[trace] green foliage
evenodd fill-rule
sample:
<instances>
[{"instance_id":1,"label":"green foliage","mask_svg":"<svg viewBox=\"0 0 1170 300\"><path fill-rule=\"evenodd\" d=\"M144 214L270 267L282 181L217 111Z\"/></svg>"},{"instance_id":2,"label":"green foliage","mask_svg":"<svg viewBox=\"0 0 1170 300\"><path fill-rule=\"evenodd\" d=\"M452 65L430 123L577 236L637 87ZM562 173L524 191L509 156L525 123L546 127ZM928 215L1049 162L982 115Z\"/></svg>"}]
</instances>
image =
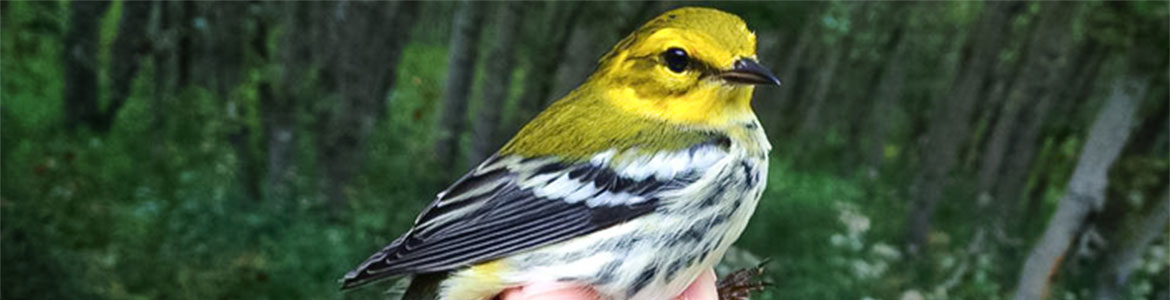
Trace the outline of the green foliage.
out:
<instances>
[{"instance_id":1,"label":"green foliage","mask_svg":"<svg viewBox=\"0 0 1170 300\"><path fill-rule=\"evenodd\" d=\"M793 172L785 161L776 161L770 169L768 188L756 213L756 217L745 232L740 244L755 253L773 255L780 259L773 263L768 273L777 286L775 296L781 299L839 299L860 298L863 290L855 287L848 264L853 252L862 250L860 236L851 236L845 247L834 246L830 237L847 231L838 219L839 210L837 206L861 202L862 193L856 184L830 176Z\"/></svg>"},{"instance_id":2,"label":"green foliage","mask_svg":"<svg viewBox=\"0 0 1170 300\"><path fill-rule=\"evenodd\" d=\"M37 3L11 2L3 33L3 125L3 233L4 298L241 299L339 298L336 281L346 270L408 227L414 215L441 187L429 171L430 161L413 159L428 154L434 102L439 96L443 68L432 65L444 60L445 48L423 45L408 46L398 84L404 87L392 97L390 122L384 122L373 138L368 164L353 185L350 215L339 221L326 218L307 162L295 181L302 194L283 206L269 206L244 196L238 183L239 160L224 137L233 126L221 111L220 100L202 88L188 88L175 95L164 95L162 115L154 114L153 66L148 63L134 84L133 92L109 135L84 132L72 135L60 129L62 77L59 38L29 29L48 15L61 16L29 7ZM232 95L256 112L257 95L248 88L266 75L257 68ZM244 124L259 132L258 115L252 114ZM312 146L300 145L297 157L312 157ZM101 32L111 34L115 24L108 15ZM379 291L365 290L354 294L377 295Z\"/></svg>"}]
</instances>

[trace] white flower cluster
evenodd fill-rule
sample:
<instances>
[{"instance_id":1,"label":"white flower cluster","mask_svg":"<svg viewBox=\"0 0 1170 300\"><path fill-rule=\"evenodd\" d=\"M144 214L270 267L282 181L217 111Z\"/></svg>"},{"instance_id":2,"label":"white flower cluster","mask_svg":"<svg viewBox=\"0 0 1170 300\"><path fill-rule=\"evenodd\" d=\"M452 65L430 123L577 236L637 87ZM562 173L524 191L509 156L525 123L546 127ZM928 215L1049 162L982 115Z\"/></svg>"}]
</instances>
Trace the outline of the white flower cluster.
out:
<instances>
[{"instance_id":1,"label":"white flower cluster","mask_svg":"<svg viewBox=\"0 0 1170 300\"><path fill-rule=\"evenodd\" d=\"M834 204L839 211L838 220L845 226L846 232L843 234L833 234L830 238L830 243L834 246L847 248L854 251L860 251L863 247L863 236L870 228L870 219L858 211L860 210L854 204L845 202L838 202Z\"/></svg>"},{"instance_id":2,"label":"white flower cluster","mask_svg":"<svg viewBox=\"0 0 1170 300\"><path fill-rule=\"evenodd\" d=\"M839 212L838 221L844 226L844 232L831 235L829 241L832 246L843 249L850 253L846 259L840 261L857 279L868 280L879 278L888 271L891 262L899 259L903 256L895 247L883 242L878 242L868 247L869 251L868 256L863 252L867 248L863 237L871 228L871 219L863 214L856 205L846 202L836 202L835 206Z\"/></svg>"}]
</instances>

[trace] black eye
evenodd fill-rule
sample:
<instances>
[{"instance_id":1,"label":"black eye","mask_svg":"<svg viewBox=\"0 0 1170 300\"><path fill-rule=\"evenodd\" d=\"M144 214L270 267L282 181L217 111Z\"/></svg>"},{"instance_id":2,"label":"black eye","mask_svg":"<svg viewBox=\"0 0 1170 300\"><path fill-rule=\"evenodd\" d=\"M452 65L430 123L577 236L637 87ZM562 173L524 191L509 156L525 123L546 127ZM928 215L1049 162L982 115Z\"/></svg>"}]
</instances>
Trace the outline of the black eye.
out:
<instances>
[{"instance_id":1,"label":"black eye","mask_svg":"<svg viewBox=\"0 0 1170 300\"><path fill-rule=\"evenodd\" d=\"M690 61L687 54L684 50L677 48L670 48L663 53L662 56L666 65L670 70L674 72L679 73L683 72L687 67Z\"/></svg>"}]
</instances>

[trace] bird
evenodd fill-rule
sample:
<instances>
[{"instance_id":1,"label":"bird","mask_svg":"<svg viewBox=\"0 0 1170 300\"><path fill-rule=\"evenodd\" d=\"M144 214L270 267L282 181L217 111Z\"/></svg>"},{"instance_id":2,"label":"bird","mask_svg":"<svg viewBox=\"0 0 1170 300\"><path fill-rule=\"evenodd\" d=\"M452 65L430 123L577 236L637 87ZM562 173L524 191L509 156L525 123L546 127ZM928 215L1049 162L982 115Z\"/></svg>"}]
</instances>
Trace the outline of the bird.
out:
<instances>
[{"instance_id":1,"label":"bird","mask_svg":"<svg viewBox=\"0 0 1170 300\"><path fill-rule=\"evenodd\" d=\"M770 144L751 106L752 92L757 85L780 85L780 80L757 60L755 34L739 16L712 8L686 7L668 11L646 22L604 54L586 81L537 115L495 153L445 189L419 215L411 229L368 258L340 280L343 291L381 279L413 277L404 299L491 300L506 289L542 282L570 283L591 288L601 299L673 299L704 271L712 268L744 230L766 186Z\"/></svg>"}]
</instances>

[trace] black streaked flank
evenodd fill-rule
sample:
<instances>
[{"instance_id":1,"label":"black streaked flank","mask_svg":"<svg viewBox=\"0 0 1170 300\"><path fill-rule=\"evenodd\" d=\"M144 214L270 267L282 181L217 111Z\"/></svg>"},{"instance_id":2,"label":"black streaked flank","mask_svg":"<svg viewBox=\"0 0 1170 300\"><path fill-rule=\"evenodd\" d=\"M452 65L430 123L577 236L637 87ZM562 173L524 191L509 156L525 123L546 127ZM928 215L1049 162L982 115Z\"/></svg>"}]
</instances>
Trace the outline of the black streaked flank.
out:
<instances>
[{"instance_id":1,"label":"black streaked flank","mask_svg":"<svg viewBox=\"0 0 1170 300\"><path fill-rule=\"evenodd\" d=\"M629 290L627 290L627 298L631 298L648 285L656 274L658 270L657 271L657 267L651 267L641 272L632 284Z\"/></svg>"},{"instance_id":2,"label":"black streaked flank","mask_svg":"<svg viewBox=\"0 0 1170 300\"><path fill-rule=\"evenodd\" d=\"M721 196L724 195L728 183L724 180L715 186L715 191L702 200L698 205L702 208L707 208L715 205Z\"/></svg>"},{"instance_id":3,"label":"black streaked flank","mask_svg":"<svg viewBox=\"0 0 1170 300\"><path fill-rule=\"evenodd\" d=\"M707 248L709 249L704 249L700 256L698 260L701 261L706 260L711 251L711 249Z\"/></svg>"},{"instance_id":4,"label":"black streaked flank","mask_svg":"<svg viewBox=\"0 0 1170 300\"><path fill-rule=\"evenodd\" d=\"M614 260L602 266L600 270L599 274L602 274L592 283L595 285L600 285L607 284L613 281L616 272L621 262L620 260Z\"/></svg>"},{"instance_id":5,"label":"black streaked flank","mask_svg":"<svg viewBox=\"0 0 1170 300\"><path fill-rule=\"evenodd\" d=\"M686 260L685 258L679 258L668 265L666 272L664 275L664 280L668 282L672 280L677 273L681 270Z\"/></svg>"},{"instance_id":6,"label":"black streaked flank","mask_svg":"<svg viewBox=\"0 0 1170 300\"><path fill-rule=\"evenodd\" d=\"M754 169L747 160L741 160L740 164L746 181L745 188L750 188L754 187L756 183L754 173L755 175Z\"/></svg>"}]
</instances>

